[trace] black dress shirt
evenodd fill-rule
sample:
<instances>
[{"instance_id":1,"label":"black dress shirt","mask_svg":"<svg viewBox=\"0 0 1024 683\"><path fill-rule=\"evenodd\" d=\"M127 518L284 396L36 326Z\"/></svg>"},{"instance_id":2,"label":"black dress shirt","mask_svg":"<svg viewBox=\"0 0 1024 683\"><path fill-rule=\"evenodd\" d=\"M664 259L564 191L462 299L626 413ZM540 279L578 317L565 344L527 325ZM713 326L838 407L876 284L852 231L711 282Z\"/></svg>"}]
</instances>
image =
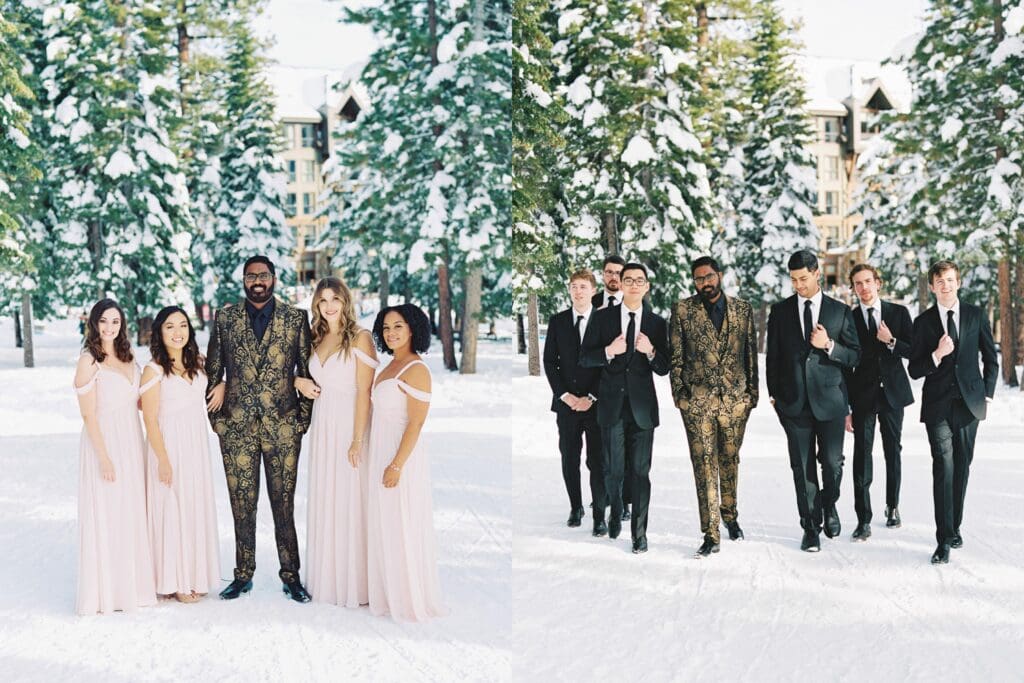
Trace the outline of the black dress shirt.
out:
<instances>
[{"instance_id":1,"label":"black dress shirt","mask_svg":"<svg viewBox=\"0 0 1024 683\"><path fill-rule=\"evenodd\" d=\"M271 298L265 306L261 309L256 309L249 300L246 300L245 307L254 334L258 342L262 342L265 332L271 321L275 308L275 299Z\"/></svg>"}]
</instances>

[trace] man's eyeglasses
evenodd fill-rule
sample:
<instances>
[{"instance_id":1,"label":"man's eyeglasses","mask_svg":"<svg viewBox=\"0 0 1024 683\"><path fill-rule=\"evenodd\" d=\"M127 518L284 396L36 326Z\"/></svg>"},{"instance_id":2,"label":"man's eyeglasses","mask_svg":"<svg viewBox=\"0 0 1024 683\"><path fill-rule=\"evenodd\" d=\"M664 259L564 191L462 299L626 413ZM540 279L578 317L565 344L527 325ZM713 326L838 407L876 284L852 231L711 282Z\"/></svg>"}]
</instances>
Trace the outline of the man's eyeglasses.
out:
<instances>
[{"instance_id":1,"label":"man's eyeglasses","mask_svg":"<svg viewBox=\"0 0 1024 683\"><path fill-rule=\"evenodd\" d=\"M604 275L611 277L615 277L617 278L621 276L622 270L609 270L607 269L603 271Z\"/></svg>"},{"instance_id":2,"label":"man's eyeglasses","mask_svg":"<svg viewBox=\"0 0 1024 683\"><path fill-rule=\"evenodd\" d=\"M262 272L257 274L249 273L244 276L244 281L251 284L257 281L264 283L270 282L273 278L272 274L268 272Z\"/></svg>"},{"instance_id":3,"label":"man's eyeglasses","mask_svg":"<svg viewBox=\"0 0 1024 683\"><path fill-rule=\"evenodd\" d=\"M695 276L694 279L695 284L699 286L706 282L709 283L713 282L717 279L718 275L717 273L713 273L706 276Z\"/></svg>"},{"instance_id":4,"label":"man's eyeglasses","mask_svg":"<svg viewBox=\"0 0 1024 683\"><path fill-rule=\"evenodd\" d=\"M627 277L622 279L623 285L630 286L634 285L642 287L647 284L648 280L642 277L635 278Z\"/></svg>"}]
</instances>

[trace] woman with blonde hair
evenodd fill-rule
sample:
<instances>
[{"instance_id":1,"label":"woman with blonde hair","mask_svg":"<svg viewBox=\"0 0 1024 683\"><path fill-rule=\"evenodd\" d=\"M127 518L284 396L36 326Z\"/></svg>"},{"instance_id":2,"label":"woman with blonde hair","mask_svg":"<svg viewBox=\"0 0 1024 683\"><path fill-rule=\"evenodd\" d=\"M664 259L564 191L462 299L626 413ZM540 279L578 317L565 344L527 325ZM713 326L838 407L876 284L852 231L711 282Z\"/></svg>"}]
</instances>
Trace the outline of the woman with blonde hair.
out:
<instances>
[{"instance_id":1,"label":"woman with blonde hair","mask_svg":"<svg viewBox=\"0 0 1024 683\"><path fill-rule=\"evenodd\" d=\"M350 607L367 604L367 547L364 492L366 487L365 443L370 419L370 394L375 370L378 365L370 332L358 326L351 292L341 279L329 276L318 283L312 298L312 347L309 367L312 380L296 377L295 386L305 396L315 400L308 440L310 450L307 543L308 587L314 600Z\"/></svg>"}]
</instances>

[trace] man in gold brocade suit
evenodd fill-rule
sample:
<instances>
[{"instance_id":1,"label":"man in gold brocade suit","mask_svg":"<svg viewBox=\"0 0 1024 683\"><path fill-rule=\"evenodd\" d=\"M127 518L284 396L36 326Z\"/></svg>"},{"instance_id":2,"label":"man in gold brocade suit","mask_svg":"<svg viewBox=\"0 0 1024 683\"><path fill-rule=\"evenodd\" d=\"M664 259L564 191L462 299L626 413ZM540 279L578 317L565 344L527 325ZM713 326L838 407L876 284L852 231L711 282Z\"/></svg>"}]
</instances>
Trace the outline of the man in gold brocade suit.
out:
<instances>
[{"instance_id":1,"label":"man in gold brocade suit","mask_svg":"<svg viewBox=\"0 0 1024 683\"><path fill-rule=\"evenodd\" d=\"M210 336L206 365L210 389L208 395L211 424L219 437L235 528L236 560L233 582L219 594L224 599L234 599L251 589L255 563L256 516L261 458L265 472L274 522L283 591L297 603L311 600L299 577L299 557L293 510L301 438L311 422L312 401L299 395L294 388L295 376L309 377L308 362L311 349L311 335L306 313L274 298L275 265L266 256L252 256L242 268L246 299L238 304L224 307L217 312Z\"/></svg>"},{"instance_id":2,"label":"man in gold brocade suit","mask_svg":"<svg viewBox=\"0 0 1024 683\"><path fill-rule=\"evenodd\" d=\"M737 519L737 476L739 455L748 416L758 400L757 338L750 303L727 296L721 290L721 269L713 258L705 256L694 261L691 268L698 294L679 301L673 308L669 328L671 356L671 380L674 399L681 413L687 435L695 480L703 542L696 554L699 559L718 552L720 547L719 521L724 522L733 541L744 538Z\"/></svg>"}]
</instances>

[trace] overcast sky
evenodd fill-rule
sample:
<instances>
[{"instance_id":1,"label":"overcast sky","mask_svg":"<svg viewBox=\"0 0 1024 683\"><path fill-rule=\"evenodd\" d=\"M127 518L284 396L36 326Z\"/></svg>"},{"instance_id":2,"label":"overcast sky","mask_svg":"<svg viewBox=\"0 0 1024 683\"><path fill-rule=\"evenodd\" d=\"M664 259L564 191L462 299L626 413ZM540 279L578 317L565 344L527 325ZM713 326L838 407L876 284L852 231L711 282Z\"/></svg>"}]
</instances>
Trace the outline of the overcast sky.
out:
<instances>
[{"instance_id":1,"label":"overcast sky","mask_svg":"<svg viewBox=\"0 0 1024 683\"><path fill-rule=\"evenodd\" d=\"M787 18L804 20L801 35L808 57L808 88L812 93L821 92L839 97L825 82L829 73L842 68L845 61L880 61L890 56L897 45L924 28L921 19L928 0L778 0ZM368 0L270 0L267 10L260 23L260 29L277 40L269 55L281 65L339 69L367 59L374 47L373 35L365 27L340 24L342 7L363 4Z\"/></svg>"}]
</instances>

